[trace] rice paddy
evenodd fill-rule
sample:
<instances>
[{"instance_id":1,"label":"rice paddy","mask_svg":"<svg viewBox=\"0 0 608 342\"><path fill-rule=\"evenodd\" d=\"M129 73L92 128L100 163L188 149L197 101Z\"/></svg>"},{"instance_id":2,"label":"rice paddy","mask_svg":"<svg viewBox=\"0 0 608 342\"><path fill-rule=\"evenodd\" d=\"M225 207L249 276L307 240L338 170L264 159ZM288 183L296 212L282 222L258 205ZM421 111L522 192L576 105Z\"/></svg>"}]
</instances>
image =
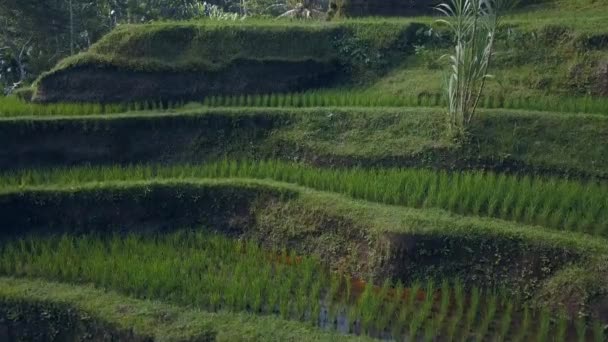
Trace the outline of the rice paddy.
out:
<instances>
[{"instance_id":1,"label":"rice paddy","mask_svg":"<svg viewBox=\"0 0 608 342\"><path fill-rule=\"evenodd\" d=\"M41 89L38 99L123 99L125 103L27 103L34 88L23 88L0 100L0 129L4 138L0 154L0 341L87 339L171 341L370 341L555 341L608 342L608 156L607 35L601 24L606 5L594 0L545 0L521 7L506 18L490 72L497 75L480 94L479 114L458 139L452 139L446 127L446 100L440 92L440 55L452 49L451 37L431 24L434 17L368 18L332 22L254 19L234 23L205 20L122 25L82 54L65 59L33 85ZM71 94L61 68L86 77L133 77L117 88L134 90L118 94L111 81L103 80L83 92L79 82ZM306 81L289 79L313 75L320 64L328 69ZM301 64L304 71L296 77L283 70ZM279 70L257 85L258 71L271 72ZM42 78L53 76L45 95ZM285 87L268 80L285 80Z\"/></svg>"},{"instance_id":2,"label":"rice paddy","mask_svg":"<svg viewBox=\"0 0 608 342\"><path fill-rule=\"evenodd\" d=\"M573 334L584 340L590 338L600 341L604 338L603 333L592 320L581 329L564 314L535 309L520 304L521 299L513 298L500 290L465 289L458 280L445 280L439 284L428 281L394 284L389 281L379 284L352 279L347 275L330 273L318 258L299 256L286 249L267 250L254 243L235 240L199 230L182 230L168 235L124 235L102 236L94 235L33 237L3 242L0 246L0 274L21 277L30 277L74 283L92 283L100 287L114 290L139 298L158 299L212 311L232 311L278 316L285 319L307 322L320 328L380 338L442 340L486 339L509 340L564 341Z\"/></svg>"},{"instance_id":3,"label":"rice paddy","mask_svg":"<svg viewBox=\"0 0 608 342\"><path fill-rule=\"evenodd\" d=\"M400 96L368 90L334 89L316 90L297 93L261 94L230 96L211 96L206 98L201 102L203 106L214 107L268 107L272 108L281 107L397 107L446 107L446 99L439 93L432 94L424 93L418 95ZM490 95L482 98L479 107L489 109L507 109L572 113L583 113L608 115L608 100L602 97L594 97L590 96L584 97L552 96L515 98Z\"/></svg>"},{"instance_id":4,"label":"rice paddy","mask_svg":"<svg viewBox=\"0 0 608 342\"><path fill-rule=\"evenodd\" d=\"M166 101L162 100L127 103L71 103L41 104L26 102L15 97L0 97L0 117L39 116L75 116L113 114L138 111L164 111L182 108L187 104L190 109L199 106L213 108L245 107L250 108L303 108L330 107L334 108L345 107L371 108L394 107L445 107L446 102L441 94L430 94L426 93L409 96L400 96L367 90L340 89L340 90L327 89L293 93L261 94L223 96L210 96L198 101ZM608 115L608 100L602 97L584 97L552 96L517 98L507 98L490 95L482 98L479 107L487 109L505 109L568 113L578 113Z\"/></svg>"},{"instance_id":5,"label":"rice paddy","mask_svg":"<svg viewBox=\"0 0 608 342\"><path fill-rule=\"evenodd\" d=\"M135 103L115 103L111 104L91 103L64 103L42 104L27 102L15 97L4 97L0 96L0 117L39 116L72 116L93 115L112 114L136 111L165 111L183 106L183 102L151 101Z\"/></svg>"},{"instance_id":6,"label":"rice paddy","mask_svg":"<svg viewBox=\"0 0 608 342\"><path fill-rule=\"evenodd\" d=\"M276 161L223 161L198 165L156 166L152 165L101 167L81 167L44 170L31 170L0 175L0 186L7 189L28 186L57 185L66 186L95 182L126 181L139 181L149 179L236 178L272 179L324 191L334 192L369 201L418 208L438 208L465 215L484 216L548 227L554 229L580 232L604 237L608 237L608 183L593 181L584 182L547 177L513 176L488 172L453 172L418 169L363 169L315 168L301 164Z\"/></svg>"}]
</instances>

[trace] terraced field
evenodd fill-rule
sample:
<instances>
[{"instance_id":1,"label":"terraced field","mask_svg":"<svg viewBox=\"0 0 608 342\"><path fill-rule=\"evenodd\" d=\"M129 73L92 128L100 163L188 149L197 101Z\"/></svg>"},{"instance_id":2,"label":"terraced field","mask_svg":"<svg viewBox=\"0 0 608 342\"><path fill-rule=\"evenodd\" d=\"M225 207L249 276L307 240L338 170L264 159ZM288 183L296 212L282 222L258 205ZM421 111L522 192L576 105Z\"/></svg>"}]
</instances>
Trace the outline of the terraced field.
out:
<instances>
[{"instance_id":1,"label":"terraced field","mask_svg":"<svg viewBox=\"0 0 608 342\"><path fill-rule=\"evenodd\" d=\"M500 42L511 49L496 61L497 82L491 83L466 141L447 139L442 96L438 95L438 71L427 56L445 51L444 41L421 41L420 28L428 30L429 18L348 20L331 23L269 21L157 23L120 27L84 53L65 60L37 81L38 104L7 96L0 101L0 341L316 341L367 340L434 341L608 341L608 99L586 77L565 70L583 60L598 63L608 56L604 40L608 32L588 22L602 22L604 2L582 1L578 5L557 1L520 9L506 17L506 24L521 41L534 36L538 46L518 46L504 36ZM331 82L313 82L300 89L291 88L292 77L278 89L268 82L257 93L244 86L254 66L294 65L305 70L312 61L332 70ZM147 86L167 77L167 72L185 83L181 94L137 90L137 97L103 88L117 81L117 90L135 80ZM182 74L196 72L230 80L213 95L198 97L200 79ZM362 56L384 56L367 61L350 53L350 44L364 47ZM589 21L575 21L566 11L588 15ZM247 65L239 80L229 71L242 65ZM109 77L98 84L81 87L95 77ZM313 43L304 46L287 38L295 36ZM343 45L331 41L338 35Z\"/></svg>"}]
</instances>

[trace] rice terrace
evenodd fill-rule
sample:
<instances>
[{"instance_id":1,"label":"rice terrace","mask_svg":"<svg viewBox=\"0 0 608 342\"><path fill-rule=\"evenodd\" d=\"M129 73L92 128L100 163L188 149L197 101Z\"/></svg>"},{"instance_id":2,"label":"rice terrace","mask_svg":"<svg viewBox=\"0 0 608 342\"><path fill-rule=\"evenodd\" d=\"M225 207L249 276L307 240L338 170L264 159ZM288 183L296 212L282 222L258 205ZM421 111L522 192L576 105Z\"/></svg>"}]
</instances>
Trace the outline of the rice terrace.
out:
<instances>
[{"instance_id":1,"label":"rice terrace","mask_svg":"<svg viewBox=\"0 0 608 342\"><path fill-rule=\"evenodd\" d=\"M116 341L139 342L262 341L608 341L608 0L207 0L0 0L0 341Z\"/></svg>"}]
</instances>

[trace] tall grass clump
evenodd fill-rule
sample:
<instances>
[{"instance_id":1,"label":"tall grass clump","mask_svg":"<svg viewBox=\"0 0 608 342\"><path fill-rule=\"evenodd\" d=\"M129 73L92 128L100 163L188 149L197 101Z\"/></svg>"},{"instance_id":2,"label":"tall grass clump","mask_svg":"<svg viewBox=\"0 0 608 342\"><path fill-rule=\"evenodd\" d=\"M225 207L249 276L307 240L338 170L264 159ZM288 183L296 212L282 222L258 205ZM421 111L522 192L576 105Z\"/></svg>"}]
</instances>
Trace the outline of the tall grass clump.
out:
<instances>
[{"instance_id":1,"label":"tall grass clump","mask_svg":"<svg viewBox=\"0 0 608 342\"><path fill-rule=\"evenodd\" d=\"M437 21L446 25L453 31L455 48L454 53L449 56L449 68L444 86L447 103L448 127L452 136L456 138L464 136L467 128L473 119L480 102L488 75L488 71L494 51L494 43L500 16L500 12L508 0L450 0L450 2L440 4L436 9L448 18Z\"/></svg>"},{"instance_id":2,"label":"tall grass clump","mask_svg":"<svg viewBox=\"0 0 608 342\"><path fill-rule=\"evenodd\" d=\"M500 333L488 327L501 327L500 334L515 339L537 336L543 340L562 341L548 313L530 309L506 294L497 295L474 287L467 293L460 282L442 281L440 286L429 280L423 283L416 281L408 288L387 280L380 286L333 274L316 257L300 256L287 250L265 250L254 242L234 239L200 230L180 230L165 234L64 235L3 240L0 244L0 276L32 277L74 283L92 283L97 286L122 292L135 297L168 301L212 311L232 311L263 315L276 315L288 319L306 321L318 326L321 309L329 307L334 313L325 328L338 329L338 319L349 319L349 333L362 333L375 337L430 341L441 339L456 341L469 340L473 337L493 339ZM588 328L581 328L582 320L566 336L577 333L584 337L590 334L601 338L597 323L591 322ZM523 316L514 313L524 312Z\"/></svg>"},{"instance_id":3,"label":"tall grass clump","mask_svg":"<svg viewBox=\"0 0 608 342\"><path fill-rule=\"evenodd\" d=\"M0 175L0 187L7 189L27 186L54 185L73 186L84 183L104 181L139 181L153 178L161 179L216 178L243 178L268 179L300 185L318 190L339 193L355 198L374 202L418 208L439 208L460 214L490 217L514 221L556 229L573 231L608 237L608 183L592 181L584 182L537 176L515 176L477 171L451 173L446 171L392 168L386 169L345 169L317 168L301 164L276 161L222 161L198 165L159 166L147 165L120 167L80 167L49 170L31 170Z\"/></svg>"}]
</instances>

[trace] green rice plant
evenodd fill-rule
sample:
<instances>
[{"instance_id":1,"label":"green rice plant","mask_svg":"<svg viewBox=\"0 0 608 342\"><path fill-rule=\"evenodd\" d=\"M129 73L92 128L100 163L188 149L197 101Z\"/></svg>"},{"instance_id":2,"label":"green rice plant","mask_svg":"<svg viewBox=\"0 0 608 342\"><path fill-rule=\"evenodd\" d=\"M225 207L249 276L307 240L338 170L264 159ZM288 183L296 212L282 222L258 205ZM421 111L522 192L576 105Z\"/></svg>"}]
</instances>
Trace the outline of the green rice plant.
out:
<instances>
[{"instance_id":1,"label":"green rice plant","mask_svg":"<svg viewBox=\"0 0 608 342\"><path fill-rule=\"evenodd\" d=\"M463 284L457 279L454 284L454 292L455 304L456 308L447 330L447 341L454 341L456 338L456 334L460 320L461 320L464 313L465 294Z\"/></svg>"},{"instance_id":2,"label":"green rice plant","mask_svg":"<svg viewBox=\"0 0 608 342\"><path fill-rule=\"evenodd\" d=\"M381 288L379 292L375 296L376 299L374 308L376 312L375 316L376 326L377 330L382 332L386 330L389 325L390 320L392 316L387 316L386 312L390 310L391 308L390 302L396 302L390 300L389 294L392 289L392 283L389 279L385 279Z\"/></svg>"},{"instance_id":3,"label":"green rice plant","mask_svg":"<svg viewBox=\"0 0 608 342\"><path fill-rule=\"evenodd\" d=\"M592 328L593 330L593 336L594 342L606 342L605 327L600 320L594 320Z\"/></svg>"},{"instance_id":4,"label":"green rice plant","mask_svg":"<svg viewBox=\"0 0 608 342\"><path fill-rule=\"evenodd\" d=\"M399 315L404 310L400 310L404 303L402 297L405 289L403 283L399 280L396 285L392 290L393 293L392 298L387 298L387 302L384 309L382 320L388 324L383 328L385 329L389 328L391 331L393 337L400 336L400 330L403 325L398 322Z\"/></svg>"},{"instance_id":5,"label":"green rice plant","mask_svg":"<svg viewBox=\"0 0 608 342\"><path fill-rule=\"evenodd\" d=\"M257 314L276 314L288 319L306 320L318 325L322 299L326 306L334 302L348 314L351 324L360 319L368 333L381 333L386 331L389 324L394 337L398 338L406 334L413 338L422 335L428 340L445 336L448 340L456 338L457 323L464 320L466 326L460 337L466 337L480 314L484 313L477 336L483 336L494 316L491 312L504 312L504 303L499 308L496 295L485 296L477 289L472 289L468 299L461 282L455 281L452 290L448 281L441 282L441 300L437 295L434 283L428 280L423 292L420 282L413 282L403 302L403 285L399 283L394 289L388 280L379 288L368 282L362 294L353 293L351 277L332 275L316 258L299 256L285 249L269 251L252 242L234 240L202 231L180 230L166 235L148 234L131 234L31 237L0 242L0 275L35 277L77 283L84 282L119 291L136 297L167 300L212 311L245 311ZM445 330L442 325L449 318L449 325ZM451 298L454 298L454 309L450 308ZM423 293L425 299L421 301L417 297ZM511 324L504 325L505 333ZM501 303L512 302L504 299Z\"/></svg>"},{"instance_id":6,"label":"green rice plant","mask_svg":"<svg viewBox=\"0 0 608 342\"><path fill-rule=\"evenodd\" d=\"M343 299L341 295L342 294L340 290L342 289L342 278L340 275L336 274L332 274L330 280L330 285L326 300L327 303L341 302Z\"/></svg>"},{"instance_id":7,"label":"green rice plant","mask_svg":"<svg viewBox=\"0 0 608 342\"><path fill-rule=\"evenodd\" d=\"M569 320L568 315L565 311L562 311L558 316L557 321L557 325L555 335L555 340L558 341L566 341Z\"/></svg>"},{"instance_id":8,"label":"green rice plant","mask_svg":"<svg viewBox=\"0 0 608 342\"><path fill-rule=\"evenodd\" d=\"M448 315L451 302L452 298L450 284L448 280L444 279L441 286L441 300L440 305L439 312L436 319L437 320L436 325L437 329L441 328Z\"/></svg>"},{"instance_id":9,"label":"green rice plant","mask_svg":"<svg viewBox=\"0 0 608 342\"><path fill-rule=\"evenodd\" d=\"M398 340L399 338L403 336L403 330L406 325L408 314L408 308L406 307L402 307L398 312L391 326L391 333L394 338Z\"/></svg>"},{"instance_id":10,"label":"green rice plant","mask_svg":"<svg viewBox=\"0 0 608 342\"><path fill-rule=\"evenodd\" d=\"M351 305L353 306L349 306L346 308L347 316L348 321L352 329L357 321L358 320L359 320L362 314L361 311L361 306L357 305Z\"/></svg>"},{"instance_id":11,"label":"green rice plant","mask_svg":"<svg viewBox=\"0 0 608 342\"><path fill-rule=\"evenodd\" d=\"M307 312L309 302L308 293L304 287L297 287L295 294L295 302L296 320L304 320Z\"/></svg>"},{"instance_id":12,"label":"green rice plant","mask_svg":"<svg viewBox=\"0 0 608 342\"><path fill-rule=\"evenodd\" d=\"M436 318L434 317L427 321L427 323L424 328L424 332L423 339L426 342L431 342L435 341L437 336L439 335L439 331L440 327Z\"/></svg>"},{"instance_id":13,"label":"green rice plant","mask_svg":"<svg viewBox=\"0 0 608 342\"><path fill-rule=\"evenodd\" d=\"M575 325L576 335L577 341L582 342L586 341L587 339L587 332L588 326L587 328L587 323L584 317L577 317L575 320Z\"/></svg>"},{"instance_id":14,"label":"green rice plant","mask_svg":"<svg viewBox=\"0 0 608 342\"><path fill-rule=\"evenodd\" d=\"M279 301L279 310L280 314L283 319L289 319L291 316L291 294L288 287L283 287L281 290L281 295Z\"/></svg>"},{"instance_id":15,"label":"green rice plant","mask_svg":"<svg viewBox=\"0 0 608 342\"><path fill-rule=\"evenodd\" d=\"M372 282L368 282L365 286L364 290L359 300L358 305L360 308L360 316L363 329L368 332L372 330L374 321L376 317L377 313L376 308L376 299L377 299L374 295L374 286Z\"/></svg>"},{"instance_id":16,"label":"green rice plant","mask_svg":"<svg viewBox=\"0 0 608 342\"><path fill-rule=\"evenodd\" d=\"M325 285L322 281L317 281L312 285L312 289L310 293L310 302L311 300L310 309L310 320L313 325L318 325L321 312L321 291Z\"/></svg>"},{"instance_id":17,"label":"green rice plant","mask_svg":"<svg viewBox=\"0 0 608 342\"><path fill-rule=\"evenodd\" d=\"M198 303L213 311L225 308L230 310L262 312L266 299L270 297L269 288L277 288L283 297L289 300L293 288L305 302L312 296L320 297L321 288L327 285L322 280L326 273L314 259L304 258L306 265L314 265L315 274L320 275L311 285L304 286L298 283L297 279L312 267L300 264L292 265L288 268L265 264L266 255L258 246L249 244L245 248L225 238L196 233L178 233L163 237L146 237L135 235L106 237L88 236L76 238L65 236L42 239L25 239L1 247L1 274L15 274L21 268L15 260L23 260L28 263L26 276L39 276L73 282L90 281L121 290L139 297L168 298L180 302L189 303L196 298ZM231 252L240 248L246 252L235 254ZM272 299L272 304L280 302L281 297ZM206 273L200 273L201 269L210 270ZM296 279L292 284L285 279ZM286 317L289 310L284 310ZM191 287L199 287L196 291Z\"/></svg>"},{"instance_id":18,"label":"green rice plant","mask_svg":"<svg viewBox=\"0 0 608 342\"><path fill-rule=\"evenodd\" d=\"M531 319L532 320L530 309L526 306L525 306L523 311L521 323L519 329L517 333L513 338L513 341L525 341L525 337L530 337Z\"/></svg>"},{"instance_id":19,"label":"green rice plant","mask_svg":"<svg viewBox=\"0 0 608 342\"><path fill-rule=\"evenodd\" d=\"M120 113L130 111L156 110L148 101L118 104L80 103L62 103L42 104L26 102L16 97L11 96L7 97L0 96L0 117L35 116L73 116L109 114Z\"/></svg>"},{"instance_id":20,"label":"green rice plant","mask_svg":"<svg viewBox=\"0 0 608 342\"><path fill-rule=\"evenodd\" d=\"M334 89L318 89L297 93L286 93L223 95L205 96L199 104L204 107L255 107L260 108L267 107L271 108L284 107L415 107L419 106L428 107L446 106L448 102L438 93L428 93L406 96L393 95L367 89L338 88ZM129 111L147 110L152 112L180 108L184 106L183 101L144 101L140 103L110 104L95 104L91 103L73 104L31 104L14 97L0 97L0 116L88 115L121 113ZM518 98L505 98L493 96L483 96L477 106L489 109L501 108L543 111L599 114L608 115L608 100L597 97L575 97L553 96Z\"/></svg>"},{"instance_id":21,"label":"green rice plant","mask_svg":"<svg viewBox=\"0 0 608 342\"><path fill-rule=\"evenodd\" d=\"M499 327L497 339L499 341L504 341L506 340L513 321L513 313L514 305L512 301L506 301L504 310L502 313L501 318L499 323Z\"/></svg>"},{"instance_id":22,"label":"green rice plant","mask_svg":"<svg viewBox=\"0 0 608 342\"><path fill-rule=\"evenodd\" d=\"M551 228L566 229L597 235L608 235L608 186L602 182L581 182L543 177L521 177L479 172L463 172L449 173L442 171L399 169L355 169L347 171L340 169L326 169L275 161L256 162L227 160L202 165L105 167L86 167L28 171L0 175L0 185L6 188L48 184L69 185L99 181L125 181L149 179L151 175L155 178L224 178L228 177L267 178L293 183L324 191L332 191L367 200L413 207L435 207L463 214L486 216L515 220L522 223L543 225Z\"/></svg>"},{"instance_id":23,"label":"green rice plant","mask_svg":"<svg viewBox=\"0 0 608 342\"><path fill-rule=\"evenodd\" d=\"M535 340L541 342L548 341L549 337L549 333L551 328L551 318L550 313L546 310L541 310L540 315L540 321L538 327L538 332Z\"/></svg>"},{"instance_id":24,"label":"green rice plant","mask_svg":"<svg viewBox=\"0 0 608 342\"><path fill-rule=\"evenodd\" d=\"M491 324L494 322L497 309L497 303L498 299L497 299L496 295L491 295L485 304L485 308L480 325L477 329L478 340L482 341L488 333Z\"/></svg>"},{"instance_id":25,"label":"green rice plant","mask_svg":"<svg viewBox=\"0 0 608 342\"><path fill-rule=\"evenodd\" d=\"M468 339L469 334L471 334L473 327L477 320L478 316L478 312L480 301L481 293L480 288L474 287L471 292L466 313L464 326L462 334L464 338Z\"/></svg>"},{"instance_id":26,"label":"green rice plant","mask_svg":"<svg viewBox=\"0 0 608 342\"><path fill-rule=\"evenodd\" d=\"M424 323L427 319L430 314L433 307L434 301L434 293L435 295L434 285L432 281L428 281L425 290L425 299L420 309L415 313L410 321L408 334L409 336L409 340L415 340L418 335L419 329L422 328ZM415 292L412 296L416 296Z\"/></svg>"}]
</instances>

